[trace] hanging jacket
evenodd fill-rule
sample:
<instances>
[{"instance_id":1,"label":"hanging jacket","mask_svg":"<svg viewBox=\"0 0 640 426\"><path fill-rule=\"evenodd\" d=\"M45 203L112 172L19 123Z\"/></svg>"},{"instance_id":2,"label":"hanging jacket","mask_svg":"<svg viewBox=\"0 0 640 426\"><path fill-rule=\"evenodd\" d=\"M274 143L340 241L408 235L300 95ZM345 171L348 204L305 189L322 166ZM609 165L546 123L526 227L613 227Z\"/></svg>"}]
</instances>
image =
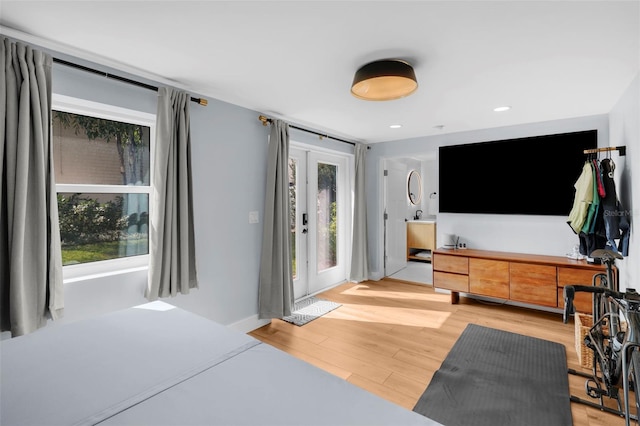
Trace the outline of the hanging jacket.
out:
<instances>
[{"instance_id":1,"label":"hanging jacket","mask_svg":"<svg viewBox=\"0 0 640 426\"><path fill-rule=\"evenodd\" d=\"M568 220L567 222L576 234L579 234L586 219L589 207L593 200L593 171L591 162L587 161L584 165L581 173L578 179L574 185L575 189L575 194L573 206L569 214Z\"/></svg>"},{"instance_id":2,"label":"hanging jacket","mask_svg":"<svg viewBox=\"0 0 640 426\"><path fill-rule=\"evenodd\" d=\"M618 251L624 256L628 256L628 247L630 232L629 214L628 210L624 209L618 199L613 174L616 165L609 159L603 159L600 163L600 168L604 189L606 194L602 200L603 210L603 216L607 243L606 247L614 251ZM615 240L620 240L617 244Z\"/></svg>"},{"instance_id":3,"label":"hanging jacket","mask_svg":"<svg viewBox=\"0 0 640 426\"><path fill-rule=\"evenodd\" d=\"M600 198L604 198L606 194L599 165L596 159L592 160L597 180L598 192L598 194Z\"/></svg>"},{"instance_id":4,"label":"hanging jacket","mask_svg":"<svg viewBox=\"0 0 640 426\"><path fill-rule=\"evenodd\" d=\"M581 229L581 232L588 234L592 233L596 217L596 213L599 211L600 201L598 183L599 170L595 164L591 163L592 177L592 201L589 205L588 208L584 223Z\"/></svg>"}]
</instances>

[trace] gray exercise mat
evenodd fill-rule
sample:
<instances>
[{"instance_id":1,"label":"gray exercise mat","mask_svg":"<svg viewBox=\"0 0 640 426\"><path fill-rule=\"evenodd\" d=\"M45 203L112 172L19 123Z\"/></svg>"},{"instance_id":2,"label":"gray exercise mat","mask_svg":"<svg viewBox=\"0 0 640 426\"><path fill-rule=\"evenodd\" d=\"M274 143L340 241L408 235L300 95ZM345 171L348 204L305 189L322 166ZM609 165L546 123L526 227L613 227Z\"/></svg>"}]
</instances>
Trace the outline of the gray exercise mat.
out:
<instances>
[{"instance_id":1,"label":"gray exercise mat","mask_svg":"<svg viewBox=\"0 0 640 426\"><path fill-rule=\"evenodd\" d=\"M413 410L447 426L466 425L482 426L511 425L572 426L572 420L565 347L557 343L485 327L470 323L455 344L415 406Z\"/></svg>"}]
</instances>

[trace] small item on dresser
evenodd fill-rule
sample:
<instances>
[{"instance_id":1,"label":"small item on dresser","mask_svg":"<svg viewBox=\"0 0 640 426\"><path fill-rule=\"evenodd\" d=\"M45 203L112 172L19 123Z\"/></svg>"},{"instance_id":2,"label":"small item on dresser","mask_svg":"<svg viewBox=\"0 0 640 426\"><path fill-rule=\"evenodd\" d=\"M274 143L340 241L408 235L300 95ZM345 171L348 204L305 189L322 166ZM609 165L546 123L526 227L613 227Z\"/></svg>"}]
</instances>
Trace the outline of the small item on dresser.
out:
<instances>
[{"instance_id":1,"label":"small item on dresser","mask_svg":"<svg viewBox=\"0 0 640 426\"><path fill-rule=\"evenodd\" d=\"M580 253L580 250L578 245L574 245L571 252L570 253L566 253L566 257L570 259L581 260L585 259L587 257Z\"/></svg>"},{"instance_id":2,"label":"small item on dresser","mask_svg":"<svg viewBox=\"0 0 640 426\"><path fill-rule=\"evenodd\" d=\"M445 234L444 237L444 242L445 240L444 247L447 248L453 248L453 249L457 248L459 237L453 234Z\"/></svg>"}]
</instances>

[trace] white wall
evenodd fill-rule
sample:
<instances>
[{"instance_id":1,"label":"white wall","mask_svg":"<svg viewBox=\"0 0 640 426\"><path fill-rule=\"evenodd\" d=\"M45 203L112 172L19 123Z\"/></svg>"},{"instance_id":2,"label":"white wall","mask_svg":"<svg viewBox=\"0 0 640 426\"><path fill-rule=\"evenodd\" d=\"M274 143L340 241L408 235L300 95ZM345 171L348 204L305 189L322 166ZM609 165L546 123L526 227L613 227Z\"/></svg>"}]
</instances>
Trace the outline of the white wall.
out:
<instances>
[{"instance_id":1,"label":"white wall","mask_svg":"<svg viewBox=\"0 0 640 426\"><path fill-rule=\"evenodd\" d=\"M616 168L615 181L618 198L629 213L632 229L629 248L629 257L617 262L619 268L620 284L621 289L629 287L640 289L640 265L638 261L640 250L640 236L633 233L634 227L640 219L640 171L637 167L640 163L640 74L638 74L630 86L611 112L609 116L610 124L610 146L626 146L626 157L615 157Z\"/></svg>"},{"instance_id":2,"label":"white wall","mask_svg":"<svg viewBox=\"0 0 640 426\"><path fill-rule=\"evenodd\" d=\"M384 158L408 156L432 156L437 158L438 146L535 136L591 129L598 129L599 145L609 146L609 120L607 115L592 116L514 126L448 134L373 144L367 158L367 185L371 277L383 278L383 232L381 214L381 197L382 179L376 171ZM437 244L442 245L443 234L455 234L461 236L460 242L465 242L469 248L562 256L578 243L578 239L566 222L566 217L499 215L442 214L437 214ZM433 178L438 179L437 172Z\"/></svg>"}]
</instances>

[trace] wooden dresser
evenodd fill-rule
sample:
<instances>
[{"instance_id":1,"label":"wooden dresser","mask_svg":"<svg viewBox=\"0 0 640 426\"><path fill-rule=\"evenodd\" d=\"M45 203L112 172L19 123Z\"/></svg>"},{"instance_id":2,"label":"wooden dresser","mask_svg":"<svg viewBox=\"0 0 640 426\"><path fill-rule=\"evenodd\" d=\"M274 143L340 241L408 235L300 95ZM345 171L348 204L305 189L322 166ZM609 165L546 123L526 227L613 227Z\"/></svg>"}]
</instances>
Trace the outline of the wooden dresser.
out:
<instances>
[{"instance_id":1,"label":"wooden dresser","mask_svg":"<svg viewBox=\"0 0 640 426\"><path fill-rule=\"evenodd\" d=\"M554 308L564 308L563 287L572 284L591 285L594 274L606 272L604 265L590 264L582 260L575 260L563 257L468 249L450 249L438 248L433 255L433 286L437 288L450 290L452 303L458 303L460 292ZM574 303L577 312L591 313L591 294L577 292Z\"/></svg>"}]
</instances>

